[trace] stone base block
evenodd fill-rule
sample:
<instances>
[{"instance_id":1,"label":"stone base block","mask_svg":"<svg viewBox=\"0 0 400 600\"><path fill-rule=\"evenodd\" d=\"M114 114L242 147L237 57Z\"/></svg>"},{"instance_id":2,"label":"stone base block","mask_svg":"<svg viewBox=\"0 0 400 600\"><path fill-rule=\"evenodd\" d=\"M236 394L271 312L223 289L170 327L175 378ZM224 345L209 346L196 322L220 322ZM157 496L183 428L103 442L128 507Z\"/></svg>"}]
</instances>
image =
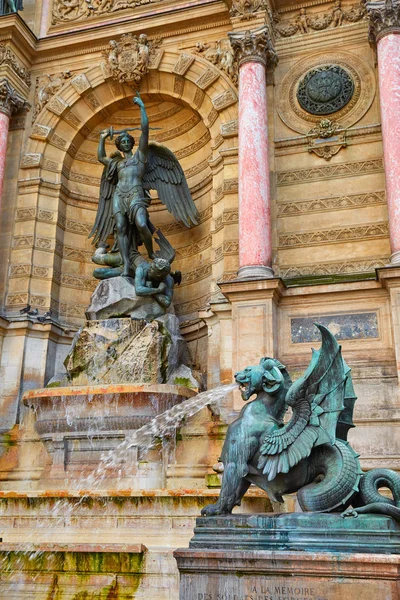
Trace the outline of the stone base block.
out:
<instances>
[{"instance_id":1,"label":"stone base block","mask_svg":"<svg viewBox=\"0 0 400 600\"><path fill-rule=\"evenodd\" d=\"M376 554L350 554L315 552L298 552L254 550L229 550L181 549L174 552L180 573L180 600L389 600L400 600L399 578L400 556L395 556Z\"/></svg>"}]
</instances>

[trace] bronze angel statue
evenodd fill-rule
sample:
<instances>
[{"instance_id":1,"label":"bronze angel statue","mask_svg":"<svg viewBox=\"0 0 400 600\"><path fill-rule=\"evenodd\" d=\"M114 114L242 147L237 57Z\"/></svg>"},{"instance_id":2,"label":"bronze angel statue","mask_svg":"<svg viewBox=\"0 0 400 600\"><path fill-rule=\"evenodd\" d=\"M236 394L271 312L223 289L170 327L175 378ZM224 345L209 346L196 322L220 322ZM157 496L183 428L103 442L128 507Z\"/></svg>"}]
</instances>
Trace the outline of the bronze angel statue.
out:
<instances>
[{"instance_id":1,"label":"bronze angel statue","mask_svg":"<svg viewBox=\"0 0 400 600\"><path fill-rule=\"evenodd\" d=\"M363 473L356 453L347 440L348 430L354 426L352 420L354 404L356 400L350 370L341 356L341 348L330 331L322 325L317 325L322 337L322 349L313 352L310 364L304 375L293 384L284 365L274 358L262 358L259 365L246 368L234 376L240 387L243 400L249 401L252 396L257 396L243 408L238 419L229 425L221 456L222 486L218 501L205 507L201 514L208 516L230 513L235 505L239 505L243 496L252 483L266 491L272 501L283 502L282 495L297 492L297 498L303 511L322 512L343 512L343 516L354 516L365 513L378 513L388 515L400 521L400 475L388 469L373 469L367 473ZM392 491L393 500L378 493L379 487L387 487ZM291 407L292 417L285 424L284 415Z\"/></svg>"},{"instance_id":2,"label":"bronze angel statue","mask_svg":"<svg viewBox=\"0 0 400 600\"><path fill-rule=\"evenodd\" d=\"M141 133L137 151L133 153L135 139L127 132L133 129L116 132L111 128L101 132L98 148L98 160L105 166L101 179L99 203L95 222L89 237L93 237L93 244L105 244L108 237L115 231L116 240L122 263L122 276L130 277L135 263L135 256L139 256L138 247L143 243L151 260L159 258L162 254L155 252L153 245L153 235L155 228L149 219L148 208L151 201L150 190L156 190L161 201L174 216L188 227L197 224L198 213L191 196L184 173L175 155L163 145L149 141L149 122L144 104L138 92L133 101L141 110ZM107 158L105 150L105 141L108 136L112 139L115 132L121 134L114 140L118 151Z\"/></svg>"}]
</instances>

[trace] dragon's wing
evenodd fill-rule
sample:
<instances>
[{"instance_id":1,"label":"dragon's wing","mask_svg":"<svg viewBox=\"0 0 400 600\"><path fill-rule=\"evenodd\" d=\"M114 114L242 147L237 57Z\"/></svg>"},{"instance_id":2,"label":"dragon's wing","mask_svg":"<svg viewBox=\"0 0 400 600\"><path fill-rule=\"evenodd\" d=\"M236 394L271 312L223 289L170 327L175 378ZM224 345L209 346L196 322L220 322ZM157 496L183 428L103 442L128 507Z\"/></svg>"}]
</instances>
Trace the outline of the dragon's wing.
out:
<instances>
[{"instance_id":1,"label":"dragon's wing","mask_svg":"<svg viewBox=\"0 0 400 600\"><path fill-rule=\"evenodd\" d=\"M291 420L283 427L263 437L260 446L260 456L258 467L268 476L268 480L274 479L277 473L286 473L304 458L310 455L313 447L325 443L335 443L336 426L340 412L344 409L344 397L347 374L341 354L341 348L332 334L326 327L316 324L322 335L322 345L320 351L313 351L312 359L306 373L289 388L286 398L287 404L291 407L293 412Z\"/></svg>"},{"instance_id":2,"label":"dragon's wing","mask_svg":"<svg viewBox=\"0 0 400 600\"><path fill-rule=\"evenodd\" d=\"M145 172L143 178L143 187L148 190L153 189L157 191L161 201L174 216L177 219L189 227L198 224L198 220L199 216L191 195L183 170L173 152L164 146L154 142L150 142L148 152Z\"/></svg>"},{"instance_id":3,"label":"dragon's wing","mask_svg":"<svg viewBox=\"0 0 400 600\"><path fill-rule=\"evenodd\" d=\"M107 238L112 234L113 230L112 200L117 180L117 163L122 157L121 155L115 157L103 170L100 185L99 202L95 222L89 235L89 239L93 237L92 243L96 244L99 242L106 242Z\"/></svg>"}]
</instances>

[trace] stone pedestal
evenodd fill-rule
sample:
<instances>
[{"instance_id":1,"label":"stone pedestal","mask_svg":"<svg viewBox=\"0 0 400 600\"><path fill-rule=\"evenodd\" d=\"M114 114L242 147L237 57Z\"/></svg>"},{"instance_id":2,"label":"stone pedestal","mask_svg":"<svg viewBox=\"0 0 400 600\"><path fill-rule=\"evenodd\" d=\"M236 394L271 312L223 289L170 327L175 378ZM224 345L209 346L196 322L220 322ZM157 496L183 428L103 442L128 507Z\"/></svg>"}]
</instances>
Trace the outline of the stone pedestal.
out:
<instances>
[{"instance_id":1,"label":"stone pedestal","mask_svg":"<svg viewBox=\"0 0 400 600\"><path fill-rule=\"evenodd\" d=\"M302 552L268 551L177 550L174 554L180 573L180 600L382 600L399 600L399 577L400 557L375 554L338 554Z\"/></svg>"},{"instance_id":2,"label":"stone pedestal","mask_svg":"<svg viewBox=\"0 0 400 600\"><path fill-rule=\"evenodd\" d=\"M180 573L180 600L356 600L364 598L371 600L399 600L400 536L400 525L388 517L377 515L362 516L343 519L340 514L304 513L285 514L233 515L197 519L195 533L188 549L179 549L174 554Z\"/></svg>"}]
</instances>

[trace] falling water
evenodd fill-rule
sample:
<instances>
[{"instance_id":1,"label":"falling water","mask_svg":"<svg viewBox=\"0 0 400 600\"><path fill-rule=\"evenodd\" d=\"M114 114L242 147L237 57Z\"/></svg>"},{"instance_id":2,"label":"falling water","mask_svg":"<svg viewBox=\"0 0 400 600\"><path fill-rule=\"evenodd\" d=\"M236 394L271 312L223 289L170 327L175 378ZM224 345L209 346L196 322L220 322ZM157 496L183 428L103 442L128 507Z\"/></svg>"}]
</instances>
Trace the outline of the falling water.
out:
<instances>
[{"instance_id":1,"label":"falling water","mask_svg":"<svg viewBox=\"0 0 400 600\"><path fill-rule=\"evenodd\" d=\"M77 481L78 486L75 491L99 489L106 476L107 469L115 466L126 460L127 451L134 446L140 448L143 457L157 442L159 438L172 437L177 429L187 418L191 417L210 404L220 404L225 397L236 388L237 384L228 384L201 393L184 401L154 418L144 426L137 430L114 449L102 455L97 469L88 476ZM75 503L62 499L57 500L51 510L51 516L54 520L53 524L54 530L58 527L71 527L71 519L77 507L88 497L83 492L81 496ZM36 528L34 537L25 545L25 553L32 561L41 555L43 551L35 549L35 544L39 544L42 540L41 530L48 528L48 524ZM6 558L0 566L4 572L10 571ZM20 584L14 581L9 587L10 591L15 592ZM22 569L23 559L22 557L14 563L14 570L20 561Z\"/></svg>"}]
</instances>

